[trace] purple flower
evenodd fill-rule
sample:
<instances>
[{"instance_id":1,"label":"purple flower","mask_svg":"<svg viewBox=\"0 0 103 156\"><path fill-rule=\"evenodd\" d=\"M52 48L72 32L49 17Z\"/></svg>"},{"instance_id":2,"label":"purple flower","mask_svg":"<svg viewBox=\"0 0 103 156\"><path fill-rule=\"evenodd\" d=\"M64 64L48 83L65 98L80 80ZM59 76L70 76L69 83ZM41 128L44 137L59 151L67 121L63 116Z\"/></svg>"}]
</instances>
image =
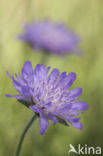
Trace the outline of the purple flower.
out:
<instances>
[{"instance_id":1,"label":"purple flower","mask_svg":"<svg viewBox=\"0 0 103 156\"><path fill-rule=\"evenodd\" d=\"M64 55L71 52L72 53L79 53L78 44L80 41L79 37L73 32L72 31L67 29L63 24L55 24L50 21L43 21L39 22L34 22L30 24L26 24L24 28L24 34L21 34L18 38L30 44L34 50L43 50L49 52L51 52L57 54Z\"/></svg>"},{"instance_id":2,"label":"purple flower","mask_svg":"<svg viewBox=\"0 0 103 156\"><path fill-rule=\"evenodd\" d=\"M18 77L15 73L17 80L14 79L14 77L9 75L9 72L8 74L11 79L12 79L15 89L21 94L12 96L10 95L5 95L8 97L16 97L16 99L25 104L36 113L39 117L39 125L40 133L42 136L45 132L49 124L48 120L52 120L54 125L58 122L68 125L67 122L70 122L72 126L78 129L82 129L82 125L79 121L80 117L76 117L81 113L83 113L87 108L88 110L88 105L86 102L80 101L78 99L82 92L82 88L78 88L71 90L70 89L73 83L76 78L76 74L72 72L66 76L66 72L60 73L58 69L54 69L48 74L50 67L46 68L45 66L41 64L42 65L38 64L33 70L31 63L27 61L24 65L24 66L20 75Z\"/></svg>"}]
</instances>

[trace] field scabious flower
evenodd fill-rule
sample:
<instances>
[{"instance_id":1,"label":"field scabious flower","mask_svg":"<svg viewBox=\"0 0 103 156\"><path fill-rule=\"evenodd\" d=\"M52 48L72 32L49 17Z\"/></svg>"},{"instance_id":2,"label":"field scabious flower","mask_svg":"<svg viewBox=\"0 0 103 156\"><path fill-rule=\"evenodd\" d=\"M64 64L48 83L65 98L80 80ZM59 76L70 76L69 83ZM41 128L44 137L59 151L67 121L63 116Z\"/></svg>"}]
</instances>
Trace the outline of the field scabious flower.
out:
<instances>
[{"instance_id":1,"label":"field scabious flower","mask_svg":"<svg viewBox=\"0 0 103 156\"><path fill-rule=\"evenodd\" d=\"M76 74L72 72L66 76L66 72L60 73L58 69L54 69L48 74L50 67L46 68L43 64L38 64L33 70L31 62L27 61L28 62L25 62L24 66L20 75L18 77L15 73L17 80L14 79L14 77L9 75L9 72L8 74L11 79L12 79L15 89L21 94L12 96L13 95L5 95L8 97L16 97L16 99L25 104L26 103L28 107L34 111L39 117L39 125L40 133L42 136L45 132L49 124L48 120L52 120L54 125L58 122L63 123L67 126L67 122L71 122L72 126L78 129L82 129L82 125L79 121L81 117L77 117L80 113L86 111L84 110L88 109L88 104L85 102L79 101L78 98L81 94L83 89L79 88L78 88L71 90L70 89L73 83L76 78Z\"/></svg>"},{"instance_id":2,"label":"field scabious flower","mask_svg":"<svg viewBox=\"0 0 103 156\"><path fill-rule=\"evenodd\" d=\"M19 35L19 39L31 45L34 50L42 50L47 52L51 52L55 54L64 55L66 55L68 53L76 53L78 54L80 50L78 48L78 44L80 41L79 37L73 32L65 27L65 25L61 24L56 24L50 21L40 21L36 22L32 22L31 24L26 24L24 28L24 34Z\"/></svg>"}]
</instances>

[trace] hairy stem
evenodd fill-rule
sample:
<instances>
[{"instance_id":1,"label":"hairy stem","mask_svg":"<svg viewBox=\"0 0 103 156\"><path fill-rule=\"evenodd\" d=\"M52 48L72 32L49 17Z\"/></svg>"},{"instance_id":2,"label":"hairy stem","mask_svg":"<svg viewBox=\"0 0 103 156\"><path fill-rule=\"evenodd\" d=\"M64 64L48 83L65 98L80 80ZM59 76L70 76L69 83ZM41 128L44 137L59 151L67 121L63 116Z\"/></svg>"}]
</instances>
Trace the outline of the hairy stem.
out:
<instances>
[{"instance_id":1,"label":"hairy stem","mask_svg":"<svg viewBox=\"0 0 103 156\"><path fill-rule=\"evenodd\" d=\"M33 115L28 122L25 127L21 135L17 148L15 155L15 156L19 156L20 152L23 142L25 136L28 130L32 124L35 119L36 119L37 115L35 114L33 114Z\"/></svg>"}]
</instances>

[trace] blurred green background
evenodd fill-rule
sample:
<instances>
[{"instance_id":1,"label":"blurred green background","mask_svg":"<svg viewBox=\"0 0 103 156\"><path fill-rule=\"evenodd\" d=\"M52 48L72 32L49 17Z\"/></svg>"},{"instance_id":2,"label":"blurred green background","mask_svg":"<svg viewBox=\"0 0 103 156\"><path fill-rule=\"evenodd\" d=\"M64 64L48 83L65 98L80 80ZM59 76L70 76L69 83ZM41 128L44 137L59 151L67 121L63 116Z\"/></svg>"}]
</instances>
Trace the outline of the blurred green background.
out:
<instances>
[{"instance_id":1,"label":"blurred green background","mask_svg":"<svg viewBox=\"0 0 103 156\"><path fill-rule=\"evenodd\" d=\"M48 60L48 65L50 66L59 68L61 72L63 71L72 72L76 72L77 78L72 88L79 87L83 87L83 92L82 96L83 100L89 103L89 110L85 112L82 116L81 123L82 121L84 127L82 131L75 129L71 126L69 128L63 126L59 124L53 127L51 121L47 131L43 137L39 133L38 124L38 120L33 124L26 136L24 143L22 147L21 156L68 156L69 144L73 144L75 148L79 144L83 145L88 144L86 145L94 147L98 146L103 147L103 80L103 1L101 0L44 0L0 0L0 156L12 156L16 148L19 137L24 126L32 114L32 111L17 102L15 98L8 99L3 95L7 93L13 94L17 92L13 88L12 82L7 76L5 71L8 70L12 74L20 72L23 65L25 61L30 60L35 68L36 63L40 63L43 53L36 53L26 45L22 43L16 39L16 35L22 32L22 27L25 22L35 20L47 19L51 19L54 21L60 21L64 22L67 26L79 34L83 40L81 44L81 49L83 50L83 54L81 57L73 55L69 55L63 58L59 57L51 56ZM73 156L75 155L71 154L69 155Z\"/></svg>"}]
</instances>

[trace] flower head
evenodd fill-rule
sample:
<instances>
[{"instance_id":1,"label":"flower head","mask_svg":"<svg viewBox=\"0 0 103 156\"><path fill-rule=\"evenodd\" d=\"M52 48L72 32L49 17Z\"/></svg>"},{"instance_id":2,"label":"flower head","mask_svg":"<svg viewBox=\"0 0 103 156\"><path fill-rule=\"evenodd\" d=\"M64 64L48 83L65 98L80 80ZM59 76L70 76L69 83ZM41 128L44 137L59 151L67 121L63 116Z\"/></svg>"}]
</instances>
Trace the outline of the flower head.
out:
<instances>
[{"instance_id":1,"label":"flower head","mask_svg":"<svg viewBox=\"0 0 103 156\"><path fill-rule=\"evenodd\" d=\"M21 102L25 104L36 113L39 117L39 124L40 134L44 134L49 124L48 120L52 120L54 125L58 122L68 125L67 122L71 122L72 126L78 129L82 129L82 125L79 121L80 117L77 117L80 113L86 111L84 110L88 109L88 103L77 100L79 96L80 96L82 92L82 88L78 88L71 90L70 89L73 83L76 78L76 74L72 72L66 76L66 72L60 73L58 69L54 69L48 74L50 67L46 68L45 66L41 64L42 65L38 64L33 70L31 63L27 61L24 65L24 66L20 75L20 76L15 75L17 79L16 81L12 75L11 77L8 73L9 77L12 79L15 89L21 94L12 96L10 95L5 95L8 97L15 97Z\"/></svg>"},{"instance_id":2,"label":"flower head","mask_svg":"<svg viewBox=\"0 0 103 156\"><path fill-rule=\"evenodd\" d=\"M63 24L54 24L53 22L47 21L39 22L34 22L30 24L26 24L24 28L24 34L22 34L18 37L22 40L25 41L25 42L30 44L34 50L43 50L49 52L51 52L57 54L64 55L71 52L72 53L77 53L79 52L78 48L78 44L80 41L79 37L73 32L72 31L67 29Z\"/></svg>"}]
</instances>

